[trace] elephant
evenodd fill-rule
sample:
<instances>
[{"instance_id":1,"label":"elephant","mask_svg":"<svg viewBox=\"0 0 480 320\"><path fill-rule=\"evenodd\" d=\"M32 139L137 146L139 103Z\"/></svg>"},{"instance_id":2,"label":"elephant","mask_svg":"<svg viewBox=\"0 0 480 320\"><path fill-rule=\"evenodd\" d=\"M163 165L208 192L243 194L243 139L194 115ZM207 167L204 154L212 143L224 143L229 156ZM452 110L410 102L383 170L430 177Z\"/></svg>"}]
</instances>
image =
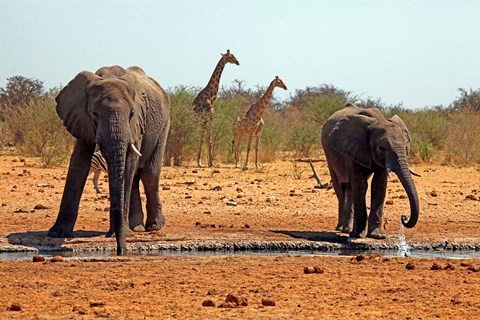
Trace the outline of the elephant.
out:
<instances>
[{"instance_id":1,"label":"elephant","mask_svg":"<svg viewBox=\"0 0 480 320\"><path fill-rule=\"evenodd\" d=\"M412 175L419 175L410 169L406 158L410 150L410 134L404 122L396 115L387 120L380 110L376 108L360 108L349 102L344 108L336 112L327 119L322 129L321 139L333 185L338 201L338 222L336 230L349 234L350 238L368 237L376 239L383 239L387 237L383 224L383 210L389 173L392 170L398 177L408 196L410 207L410 219L403 215L401 221L405 227L412 228L416 225L419 215L419 199ZM373 174L371 189L371 203L367 230L367 210L365 198L368 186L368 179Z\"/></svg>"},{"instance_id":2,"label":"elephant","mask_svg":"<svg viewBox=\"0 0 480 320\"><path fill-rule=\"evenodd\" d=\"M166 224L159 195L159 183L162 160L170 123L170 103L168 95L162 87L139 67L133 66L126 69L119 66L102 67L94 73L87 71L82 71L62 89L56 98L56 111L68 131L77 139L71 157L65 185L57 219L48 232L49 237L73 237L73 230L78 214L80 200L89 171L92 156L97 146L105 158L108 166L110 201L110 228L106 236L116 235L117 255L121 255L126 251L125 238L135 231L149 231L161 229ZM145 224L139 189L140 179L144 185L147 215Z\"/></svg>"}]
</instances>

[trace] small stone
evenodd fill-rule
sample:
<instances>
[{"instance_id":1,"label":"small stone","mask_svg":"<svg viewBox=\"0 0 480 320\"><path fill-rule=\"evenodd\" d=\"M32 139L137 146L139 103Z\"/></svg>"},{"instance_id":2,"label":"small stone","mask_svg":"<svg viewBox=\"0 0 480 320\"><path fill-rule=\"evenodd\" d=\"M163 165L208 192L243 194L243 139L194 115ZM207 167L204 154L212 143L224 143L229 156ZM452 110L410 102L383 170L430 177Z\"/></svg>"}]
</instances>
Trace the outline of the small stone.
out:
<instances>
[{"instance_id":1,"label":"small stone","mask_svg":"<svg viewBox=\"0 0 480 320\"><path fill-rule=\"evenodd\" d=\"M20 311L22 310L22 306L20 304L16 303L12 303L10 307L9 306L8 311Z\"/></svg>"},{"instance_id":2,"label":"small stone","mask_svg":"<svg viewBox=\"0 0 480 320\"><path fill-rule=\"evenodd\" d=\"M250 225L248 224L243 224L245 225L241 228L248 229L250 228Z\"/></svg>"},{"instance_id":3,"label":"small stone","mask_svg":"<svg viewBox=\"0 0 480 320\"><path fill-rule=\"evenodd\" d=\"M103 211L103 209L99 207L97 207L96 206L95 211Z\"/></svg>"},{"instance_id":4,"label":"small stone","mask_svg":"<svg viewBox=\"0 0 480 320\"><path fill-rule=\"evenodd\" d=\"M203 307L215 307L216 305L216 304L213 300L209 299L207 299L203 301L202 304Z\"/></svg>"},{"instance_id":5,"label":"small stone","mask_svg":"<svg viewBox=\"0 0 480 320\"><path fill-rule=\"evenodd\" d=\"M322 274L324 273L324 269L320 267L316 266L314 268L315 273Z\"/></svg>"},{"instance_id":6,"label":"small stone","mask_svg":"<svg viewBox=\"0 0 480 320\"><path fill-rule=\"evenodd\" d=\"M409 270L414 270L416 269L416 265L412 262L408 262L406 265L406 269Z\"/></svg>"},{"instance_id":7,"label":"small stone","mask_svg":"<svg viewBox=\"0 0 480 320\"><path fill-rule=\"evenodd\" d=\"M82 307L74 306L72 310L74 312L78 312L78 314L83 315L85 315L87 312Z\"/></svg>"},{"instance_id":8,"label":"small stone","mask_svg":"<svg viewBox=\"0 0 480 320\"><path fill-rule=\"evenodd\" d=\"M237 306L238 305L233 302L224 302L218 306L220 307L218 308L236 308Z\"/></svg>"},{"instance_id":9,"label":"small stone","mask_svg":"<svg viewBox=\"0 0 480 320\"><path fill-rule=\"evenodd\" d=\"M262 305L265 306L276 306L276 301L274 299L270 298L262 298Z\"/></svg>"},{"instance_id":10,"label":"small stone","mask_svg":"<svg viewBox=\"0 0 480 320\"><path fill-rule=\"evenodd\" d=\"M227 206L237 206L237 204L235 200L231 199L225 202Z\"/></svg>"},{"instance_id":11,"label":"small stone","mask_svg":"<svg viewBox=\"0 0 480 320\"><path fill-rule=\"evenodd\" d=\"M469 194L471 195L467 195L466 198L467 200L471 200L478 201L479 199L479 197L473 194Z\"/></svg>"},{"instance_id":12,"label":"small stone","mask_svg":"<svg viewBox=\"0 0 480 320\"><path fill-rule=\"evenodd\" d=\"M271 195L269 196L267 196L266 201L267 202L272 202L276 200L275 196Z\"/></svg>"},{"instance_id":13,"label":"small stone","mask_svg":"<svg viewBox=\"0 0 480 320\"><path fill-rule=\"evenodd\" d=\"M46 260L44 256L40 254L38 254L34 256L32 260L34 262L44 262Z\"/></svg>"},{"instance_id":14,"label":"small stone","mask_svg":"<svg viewBox=\"0 0 480 320\"><path fill-rule=\"evenodd\" d=\"M215 174L216 173L220 173L220 170L216 169L211 172Z\"/></svg>"},{"instance_id":15,"label":"small stone","mask_svg":"<svg viewBox=\"0 0 480 320\"><path fill-rule=\"evenodd\" d=\"M439 196L438 195L434 189L432 192L431 190L430 194L429 192L430 196L435 197Z\"/></svg>"},{"instance_id":16,"label":"small stone","mask_svg":"<svg viewBox=\"0 0 480 320\"><path fill-rule=\"evenodd\" d=\"M468 270L474 272L480 272L480 267L469 266L467 269Z\"/></svg>"},{"instance_id":17,"label":"small stone","mask_svg":"<svg viewBox=\"0 0 480 320\"><path fill-rule=\"evenodd\" d=\"M101 301L90 301L90 306L93 307L101 307L105 306L105 302Z\"/></svg>"},{"instance_id":18,"label":"small stone","mask_svg":"<svg viewBox=\"0 0 480 320\"><path fill-rule=\"evenodd\" d=\"M431 268L431 270L442 270L442 266L435 262L435 264L434 262Z\"/></svg>"},{"instance_id":19,"label":"small stone","mask_svg":"<svg viewBox=\"0 0 480 320\"><path fill-rule=\"evenodd\" d=\"M304 274L310 274L315 273L315 268L312 266L307 266L305 267L304 268Z\"/></svg>"},{"instance_id":20,"label":"small stone","mask_svg":"<svg viewBox=\"0 0 480 320\"><path fill-rule=\"evenodd\" d=\"M63 262L64 260L62 256L57 256L59 255L52 257L50 260L50 262L56 263L57 262Z\"/></svg>"},{"instance_id":21,"label":"small stone","mask_svg":"<svg viewBox=\"0 0 480 320\"><path fill-rule=\"evenodd\" d=\"M388 200L384 203L387 205L393 205L394 204L393 200Z\"/></svg>"},{"instance_id":22,"label":"small stone","mask_svg":"<svg viewBox=\"0 0 480 320\"><path fill-rule=\"evenodd\" d=\"M443 268L443 270L451 270L451 271L455 270L455 266L449 263L447 263Z\"/></svg>"},{"instance_id":23,"label":"small stone","mask_svg":"<svg viewBox=\"0 0 480 320\"><path fill-rule=\"evenodd\" d=\"M171 189L170 186L164 186L163 185L162 190L170 190Z\"/></svg>"},{"instance_id":24,"label":"small stone","mask_svg":"<svg viewBox=\"0 0 480 320\"><path fill-rule=\"evenodd\" d=\"M360 262L366 259L366 256L364 254L360 254L356 256L355 259L357 262Z\"/></svg>"},{"instance_id":25,"label":"small stone","mask_svg":"<svg viewBox=\"0 0 480 320\"><path fill-rule=\"evenodd\" d=\"M201 224L201 222L197 222L199 221L195 222L195 226L200 226Z\"/></svg>"},{"instance_id":26,"label":"small stone","mask_svg":"<svg viewBox=\"0 0 480 320\"><path fill-rule=\"evenodd\" d=\"M194 169L193 171L192 169L192 173L196 173L194 174L198 173L198 170Z\"/></svg>"},{"instance_id":27,"label":"small stone","mask_svg":"<svg viewBox=\"0 0 480 320\"><path fill-rule=\"evenodd\" d=\"M233 302L234 303L238 306L248 306L248 302L246 298L239 295L235 293L229 293L226 298L225 301L225 303Z\"/></svg>"},{"instance_id":28,"label":"small stone","mask_svg":"<svg viewBox=\"0 0 480 320\"><path fill-rule=\"evenodd\" d=\"M207 293L207 295L217 295L217 290L215 289L209 289Z\"/></svg>"},{"instance_id":29,"label":"small stone","mask_svg":"<svg viewBox=\"0 0 480 320\"><path fill-rule=\"evenodd\" d=\"M211 189L214 191L222 191L222 187L220 186L216 186Z\"/></svg>"}]
</instances>

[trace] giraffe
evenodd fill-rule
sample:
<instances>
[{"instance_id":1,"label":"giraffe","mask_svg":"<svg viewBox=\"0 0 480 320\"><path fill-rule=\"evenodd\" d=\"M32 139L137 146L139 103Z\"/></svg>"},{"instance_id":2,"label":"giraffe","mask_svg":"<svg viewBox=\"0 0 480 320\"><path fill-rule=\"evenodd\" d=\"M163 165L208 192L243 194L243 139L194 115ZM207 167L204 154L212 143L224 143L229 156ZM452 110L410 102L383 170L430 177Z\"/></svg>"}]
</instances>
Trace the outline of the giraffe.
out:
<instances>
[{"instance_id":1,"label":"giraffe","mask_svg":"<svg viewBox=\"0 0 480 320\"><path fill-rule=\"evenodd\" d=\"M280 78L276 76L267 89L263 96L258 101L251 105L249 109L243 117L238 117L233 129L233 139L232 144L234 148L235 156L235 166L238 167L240 151L240 144L244 137L248 134L247 152L244 167L243 165L243 170L247 170L249 153L251 148L252 139L255 137L255 166L258 170L258 148L259 142L264 126L264 121L262 118L263 113L265 112L275 87L279 87L287 90L286 86Z\"/></svg>"},{"instance_id":2,"label":"giraffe","mask_svg":"<svg viewBox=\"0 0 480 320\"><path fill-rule=\"evenodd\" d=\"M226 54L221 54L222 56L215 68L213 73L206 87L199 92L192 104L194 112L197 114L198 120L201 127L200 139L200 143L197 160L198 167L202 167L201 158L202 148L205 136L207 133L208 143L208 166L212 168L213 164L212 132L211 123L214 113L214 107L213 107L219 88L219 83L222 72L226 64L229 63L239 65L239 62L234 55L228 49Z\"/></svg>"}]
</instances>

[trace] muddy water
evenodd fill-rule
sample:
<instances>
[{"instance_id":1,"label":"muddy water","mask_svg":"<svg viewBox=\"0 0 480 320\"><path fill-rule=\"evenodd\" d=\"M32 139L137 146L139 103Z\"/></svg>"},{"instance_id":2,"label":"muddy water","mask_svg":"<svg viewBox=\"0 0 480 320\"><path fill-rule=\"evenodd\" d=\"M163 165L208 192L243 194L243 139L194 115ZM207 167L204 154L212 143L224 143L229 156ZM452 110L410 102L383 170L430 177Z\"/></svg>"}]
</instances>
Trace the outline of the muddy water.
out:
<instances>
[{"instance_id":1,"label":"muddy water","mask_svg":"<svg viewBox=\"0 0 480 320\"><path fill-rule=\"evenodd\" d=\"M376 254L388 257L402 257L425 258L448 258L455 259L480 258L480 251L462 251L440 250L431 251L429 250L411 250L352 250L318 251L291 250L285 251L258 250L244 251L147 251L130 251L127 255L131 257L150 256L156 256L160 257L165 256L187 257L226 256L355 256L359 254ZM0 253L0 260L5 259L29 259L38 254L43 254L46 258L59 255L64 257L81 258L96 258L101 259L111 257L115 257L115 251L33 251L31 252L6 252Z\"/></svg>"}]
</instances>

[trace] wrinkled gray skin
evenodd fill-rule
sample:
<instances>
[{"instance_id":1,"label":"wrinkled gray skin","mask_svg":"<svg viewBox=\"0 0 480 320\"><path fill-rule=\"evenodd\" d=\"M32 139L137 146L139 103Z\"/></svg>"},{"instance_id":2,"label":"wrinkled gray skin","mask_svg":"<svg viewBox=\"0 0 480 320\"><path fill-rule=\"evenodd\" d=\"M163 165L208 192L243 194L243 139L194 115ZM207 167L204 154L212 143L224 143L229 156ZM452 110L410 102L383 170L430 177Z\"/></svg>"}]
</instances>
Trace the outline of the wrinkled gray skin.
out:
<instances>
[{"instance_id":1,"label":"wrinkled gray skin","mask_svg":"<svg viewBox=\"0 0 480 320\"><path fill-rule=\"evenodd\" d=\"M336 230L349 233L352 238L367 237L381 239L387 237L383 224L383 210L386 193L388 174L388 170L395 172L407 193L410 204L410 219L402 215L402 224L408 228L414 227L418 219L419 213L419 199L406 158L410 147L410 138L408 130L402 120L397 115L387 120L377 108L362 109L348 103L344 109L338 111L328 118L322 130L321 138L334 188L339 203L338 222ZM367 210L365 198L368 186L367 180L372 174L371 203L367 230Z\"/></svg>"},{"instance_id":2,"label":"wrinkled gray skin","mask_svg":"<svg viewBox=\"0 0 480 320\"><path fill-rule=\"evenodd\" d=\"M92 156L96 143L105 157L108 167L110 198L110 229L106 236L115 234L117 243L117 254L122 255L125 250L125 238L133 231L145 231L157 230L163 227L165 220L159 195L159 180L162 160L170 122L169 113L170 105L168 95L155 80L147 76L140 67L131 67L126 70L119 66L100 68L95 74L85 71L78 74L57 96L57 112L67 129L77 140L70 161L66 182L57 220L47 234L52 237L72 237L74 227L78 214L80 200L89 171ZM147 217L145 222L140 198L139 183L141 179L145 189ZM140 151L141 157L131 149L132 144Z\"/></svg>"}]
</instances>

